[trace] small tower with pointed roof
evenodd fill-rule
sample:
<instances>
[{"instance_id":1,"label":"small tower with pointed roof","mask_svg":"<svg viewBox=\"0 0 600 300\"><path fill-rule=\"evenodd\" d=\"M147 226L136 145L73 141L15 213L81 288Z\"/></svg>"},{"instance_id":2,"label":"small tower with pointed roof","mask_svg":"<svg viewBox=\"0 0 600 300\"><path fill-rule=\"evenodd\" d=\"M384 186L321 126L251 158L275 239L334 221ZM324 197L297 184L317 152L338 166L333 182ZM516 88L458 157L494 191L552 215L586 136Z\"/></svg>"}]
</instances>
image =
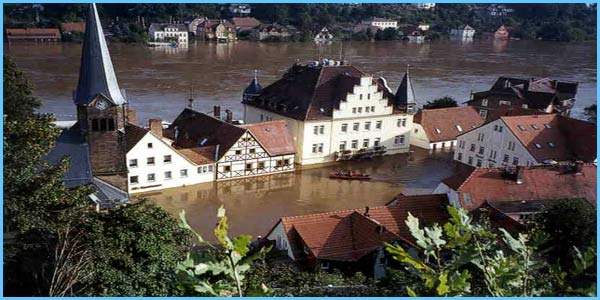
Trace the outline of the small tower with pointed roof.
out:
<instances>
[{"instance_id":1,"label":"small tower with pointed roof","mask_svg":"<svg viewBox=\"0 0 600 300\"><path fill-rule=\"evenodd\" d=\"M414 113L416 110L416 102L414 90L411 82L409 73L410 69L410 65L407 65L406 72L396 93L396 102L401 108L406 110L407 113Z\"/></svg>"},{"instance_id":2,"label":"small tower with pointed roof","mask_svg":"<svg viewBox=\"0 0 600 300\"><path fill-rule=\"evenodd\" d=\"M77 108L78 126L86 137L89 144L90 158L94 175L109 175L125 172L125 128L127 116L127 101L119 87L108 50L96 6L95 4L90 4L86 22L86 30L83 45L78 85L76 90L73 94L73 99Z\"/></svg>"},{"instance_id":3,"label":"small tower with pointed roof","mask_svg":"<svg viewBox=\"0 0 600 300\"><path fill-rule=\"evenodd\" d=\"M257 77L258 71L254 69L254 77L250 84L246 87L243 93L243 99L242 103L244 103L248 101L252 101L254 97L256 97L260 95L262 91L262 87L259 82Z\"/></svg>"}]
</instances>

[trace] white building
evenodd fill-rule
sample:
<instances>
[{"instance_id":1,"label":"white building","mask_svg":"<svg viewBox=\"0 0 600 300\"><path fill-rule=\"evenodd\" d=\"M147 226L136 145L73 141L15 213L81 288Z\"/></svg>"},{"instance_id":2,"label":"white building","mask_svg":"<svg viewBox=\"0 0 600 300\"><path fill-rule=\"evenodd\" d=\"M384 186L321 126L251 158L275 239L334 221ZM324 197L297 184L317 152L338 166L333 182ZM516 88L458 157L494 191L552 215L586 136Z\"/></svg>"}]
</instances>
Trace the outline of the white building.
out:
<instances>
[{"instance_id":1,"label":"white building","mask_svg":"<svg viewBox=\"0 0 600 300\"><path fill-rule=\"evenodd\" d=\"M546 115L508 116L503 116L480 127L462 134L458 136L458 143L454 155L454 159L470 166L485 167L494 167L516 165L527 166L538 165L549 163L579 160L586 162L593 162L596 157L596 131L595 124L553 114Z\"/></svg>"},{"instance_id":2,"label":"white building","mask_svg":"<svg viewBox=\"0 0 600 300\"><path fill-rule=\"evenodd\" d=\"M285 120L294 138L297 163L305 165L369 156L407 152L412 128L412 113L415 103L411 85L405 83L400 86L398 94L394 95L383 78L375 79L350 65L334 61L325 60L306 64L296 63L277 81L265 88L258 90L253 87L256 80L248 87L243 98L245 123L254 123L273 120Z\"/></svg>"},{"instance_id":3,"label":"white building","mask_svg":"<svg viewBox=\"0 0 600 300\"><path fill-rule=\"evenodd\" d=\"M435 8L436 4L437 3L420 3L416 4L418 9L423 10L430 10Z\"/></svg>"},{"instance_id":4,"label":"white building","mask_svg":"<svg viewBox=\"0 0 600 300\"><path fill-rule=\"evenodd\" d=\"M315 36L314 41L317 42L328 42L333 40L334 38L334 37L329 31L327 28L328 27L323 27L321 31Z\"/></svg>"},{"instance_id":5,"label":"white building","mask_svg":"<svg viewBox=\"0 0 600 300\"><path fill-rule=\"evenodd\" d=\"M380 18L374 17L369 20L363 21L362 23L364 24L373 26L383 30L387 28L397 28L397 21L383 18Z\"/></svg>"},{"instance_id":6,"label":"white building","mask_svg":"<svg viewBox=\"0 0 600 300\"><path fill-rule=\"evenodd\" d=\"M149 28L149 37L155 41L176 41L178 44L183 46L188 45L189 38L188 37L188 27L183 24L170 24L152 23Z\"/></svg>"},{"instance_id":7,"label":"white building","mask_svg":"<svg viewBox=\"0 0 600 300\"><path fill-rule=\"evenodd\" d=\"M466 25L455 29L451 29L450 35L456 37L467 39L473 38L473 37L475 33L475 29L469 26L470 25Z\"/></svg>"},{"instance_id":8,"label":"white building","mask_svg":"<svg viewBox=\"0 0 600 300\"><path fill-rule=\"evenodd\" d=\"M458 107L431 109L427 109L421 110L415 114L413 121L413 129L410 144L421 148L434 150L441 149L450 149L455 147L457 136L465 132L481 125L484 121L475 108L468 106L463 107Z\"/></svg>"}]
</instances>

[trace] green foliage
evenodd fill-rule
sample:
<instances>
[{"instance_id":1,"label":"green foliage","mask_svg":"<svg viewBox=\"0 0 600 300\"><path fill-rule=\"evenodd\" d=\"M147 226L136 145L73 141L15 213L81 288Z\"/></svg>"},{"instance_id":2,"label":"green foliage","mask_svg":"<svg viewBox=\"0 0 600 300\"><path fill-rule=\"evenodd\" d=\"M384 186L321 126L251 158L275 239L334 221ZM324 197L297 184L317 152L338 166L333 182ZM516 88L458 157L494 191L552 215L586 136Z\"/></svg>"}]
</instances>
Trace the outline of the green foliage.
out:
<instances>
[{"instance_id":1,"label":"green foliage","mask_svg":"<svg viewBox=\"0 0 600 300\"><path fill-rule=\"evenodd\" d=\"M546 234L536 229L528 233L519 233L516 238L502 228L495 234L486 222L475 224L465 210L448 206L450 220L441 227L436 224L430 227L421 228L418 219L409 214L406 223L421 252L417 254L409 251L398 245L386 244L386 248L393 258L403 264L408 272L421 279L418 283L406 286L408 295L463 296L469 295L486 296L542 296L563 294L580 295L595 295L595 281L590 281L580 287L573 287L574 278L581 278L595 260L595 252L592 247L583 254L576 250L578 254L575 258L576 267L568 271L561 271L559 266L551 265L541 249L541 245L546 241ZM595 278L595 273L586 275ZM477 282L477 278L483 278L482 282Z\"/></svg>"},{"instance_id":2,"label":"green foliage","mask_svg":"<svg viewBox=\"0 0 600 300\"><path fill-rule=\"evenodd\" d=\"M177 290L175 282L175 269L179 261L184 259L189 246L191 236L188 231L180 228L175 220L166 212L156 205L143 201L122 207L105 214L94 214L93 219L88 223L89 231L88 237L92 255L94 275L88 283L90 287L86 294L98 296L170 296L177 295Z\"/></svg>"},{"instance_id":3,"label":"green foliage","mask_svg":"<svg viewBox=\"0 0 600 300\"><path fill-rule=\"evenodd\" d=\"M192 233L197 240L198 244L207 246L203 249L194 249L188 254L186 259L178 264L177 269L179 274L177 287L187 295L214 296L244 296L244 290L249 295L267 295L271 292L263 282L257 286L251 286L246 283L246 275L250 268L252 262L266 254L271 248L262 248L254 253L250 253L251 236L243 235L233 238L229 238L228 231L227 218L225 214L225 209L221 206L218 211L219 222L214 230L214 234L220 246L214 246L206 241L203 237L191 228L186 219L185 210L180 213L181 222L180 227Z\"/></svg>"},{"instance_id":4,"label":"green foliage","mask_svg":"<svg viewBox=\"0 0 600 300\"><path fill-rule=\"evenodd\" d=\"M440 108L457 107L458 105L456 101L452 98L448 96L446 96L432 101L428 101L424 106L423 104L423 109L435 109Z\"/></svg>"}]
</instances>

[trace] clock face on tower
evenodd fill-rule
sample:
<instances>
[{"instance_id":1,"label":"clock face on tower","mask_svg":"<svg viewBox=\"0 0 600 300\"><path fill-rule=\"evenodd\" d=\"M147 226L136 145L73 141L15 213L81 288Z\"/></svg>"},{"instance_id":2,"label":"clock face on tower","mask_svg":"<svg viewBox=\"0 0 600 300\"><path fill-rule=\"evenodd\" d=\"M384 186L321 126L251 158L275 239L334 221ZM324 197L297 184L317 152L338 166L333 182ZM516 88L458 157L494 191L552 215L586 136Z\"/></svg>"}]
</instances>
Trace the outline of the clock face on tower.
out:
<instances>
[{"instance_id":1,"label":"clock face on tower","mask_svg":"<svg viewBox=\"0 0 600 300\"><path fill-rule=\"evenodd\" d=\"M98 100L95 105L96 108L100 110L104 110L104 109L108 108L108 103L106 101L102 100Z\"/></svg>"}]
</instances>

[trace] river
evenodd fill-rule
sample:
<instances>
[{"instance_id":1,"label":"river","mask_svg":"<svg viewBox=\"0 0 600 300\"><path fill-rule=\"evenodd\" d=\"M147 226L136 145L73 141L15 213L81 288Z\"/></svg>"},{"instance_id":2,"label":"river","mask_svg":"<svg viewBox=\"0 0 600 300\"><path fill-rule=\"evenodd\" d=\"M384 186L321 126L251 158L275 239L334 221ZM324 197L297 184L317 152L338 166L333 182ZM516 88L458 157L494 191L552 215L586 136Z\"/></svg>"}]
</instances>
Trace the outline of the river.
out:
<instances>
[{"instance_id":1,"label":"river","mask_svg":"<svg viewBox=\"0 0 600 300\"><path fill-rule=\"evenodd\" d=\"M566 43L533 41L475 42L441 41L419 44L404 42L349 42L318 46L313 43L259 43L242 41L230 44L196 43L186 48L148 48L141 45L112 43L109 47L119 83L126 91L130 106L138 111L138 122L145 123L148 118L160 118L170 121L186 106L192 86L196 109L209 112L215 104L234 111L234 118L242 118L241 92L252 78L254 69L259 70L259 79L264 87L279 78L296 60L305 61L321 58L339 59L341 52L345 59L365 72L384 76L393 89L398 86L407 64L411 64L411 77L419 103L448 95L462 102L467 100L470 92L488 89L498 76L533 77L550 77L580 83L573 115L580 118L583 108L596 102L596 43ZM216 210L221 204L227 208L233 234L265 235L279 217L384 204L399 193L414 194L431 192L440 180L452 174L455 167L448 152L430 156L425 150L413 149L414 153L391 156L372 161L352 162L315 168L305 168L294 173L198 185L140 195L158 204L175 215L185 208L193 227L209 239L216 222ZM77 83L81 44L63 43L59 44L5 44L5 50L28 76L43 104L41 111L55 114L59 120L75 120L75 108L70 97ZM370 173L374 177L371 182L351 182L328 179L328 174L338 168L352 168Z\"/></svg>"}]
</instances>

